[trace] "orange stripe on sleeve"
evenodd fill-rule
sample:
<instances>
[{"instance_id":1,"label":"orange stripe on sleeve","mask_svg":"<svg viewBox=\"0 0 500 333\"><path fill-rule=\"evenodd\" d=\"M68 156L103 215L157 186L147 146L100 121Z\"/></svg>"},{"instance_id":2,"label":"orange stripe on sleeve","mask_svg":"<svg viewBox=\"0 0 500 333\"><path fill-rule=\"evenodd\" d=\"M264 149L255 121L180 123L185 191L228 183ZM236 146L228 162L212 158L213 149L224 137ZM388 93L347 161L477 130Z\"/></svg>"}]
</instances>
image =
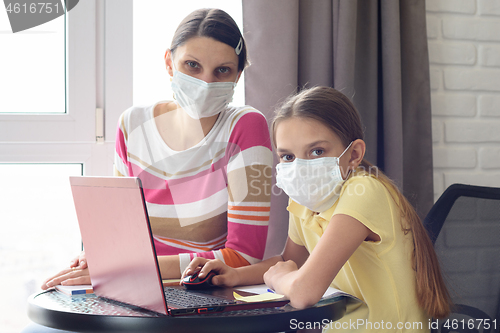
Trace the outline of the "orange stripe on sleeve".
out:
<instances>
[{"instance_id":1,"label":"orange stripe on sleeve","mask_svg":"<svg viewBox=\"0 0 500 333\"><path fill-rule=\"evenodd\" d=\"M224 248L219 251L222 253L226 265L235 268L250 265L250 263L245 259L237 252L234 250L228 248Z\"/></svg>"},{"instance_id":2,"label":"orange stripe on sleeve","mask_svg":"<svg viewBox=\"0 0 500 333\"><path fill-rule=\"evenodd\" d=\"M238 219L246 220L263 221L267 221L269 220L269 216L259 216L245 215L229 214L228 212L227 216L231 218Z\"/></svg>"},{"instance_id":3,"label":"orange stripe on sleeve","mask_svg":"<svg viewBox=\"0 0 500 333\"><path fill-rule=\"evenodd\" d=\"M266 212L270 211L270 207L266 207L250 206L228 206L229 211L230 210L247 211L257 211Z\"/></svg>"}]
</instances>

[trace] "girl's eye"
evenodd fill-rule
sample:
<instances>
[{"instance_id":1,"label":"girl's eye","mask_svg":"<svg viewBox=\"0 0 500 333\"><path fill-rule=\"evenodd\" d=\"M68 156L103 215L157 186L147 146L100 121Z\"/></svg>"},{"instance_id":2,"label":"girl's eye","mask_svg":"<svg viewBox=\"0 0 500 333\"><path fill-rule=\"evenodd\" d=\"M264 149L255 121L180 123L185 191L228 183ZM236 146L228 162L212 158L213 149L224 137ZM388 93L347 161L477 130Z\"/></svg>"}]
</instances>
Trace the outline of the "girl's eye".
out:
<instances>
[{"instance_id":1,"label":"girl's eye","mask_svg":"<svg viewBox=\"0 0 500 333\"><path fill-rule=\"evenodd\" d=\"M285 162L290 162L294 160L294 156L293 155L285 154L283 155L281 155L280 158L282 160Z\"/></svg>"},{"instance_id":2,"label":"girl's eye","mask_svg":"<svg viewBox=\"0 0 500 333\"><path fill-rule=\"evenodd\" d=\"M316 149L312 151L312 155L318 157L316 156L321 156L324 152L324 150L320 149Z\"/></svg>"}]
</instances>

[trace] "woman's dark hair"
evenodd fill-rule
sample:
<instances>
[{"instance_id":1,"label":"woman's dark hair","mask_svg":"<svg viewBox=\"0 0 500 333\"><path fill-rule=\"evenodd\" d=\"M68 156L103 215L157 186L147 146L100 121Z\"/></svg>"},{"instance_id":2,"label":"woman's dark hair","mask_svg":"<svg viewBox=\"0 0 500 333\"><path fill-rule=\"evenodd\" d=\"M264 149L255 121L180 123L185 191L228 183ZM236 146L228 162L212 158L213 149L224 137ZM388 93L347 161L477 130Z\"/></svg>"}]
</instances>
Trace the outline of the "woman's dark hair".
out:
<instances>
[{"instance_id":1,"label":"woman's dark hair","mask_svg":"<svg viewBox=\"0 0 500 333\"><path fill-rule=\"evenodd\" d=\"M230 15L224 11L219 9L198 9L188 15L179 25L173 37L170 49L173 54L176 48L187 42L191 37L209 37L226 44L236 49L241 41L241 51L238 56L238 70L242 71L248 64L246 44L242 35L237 25Z\"/></svg>"}]
</instances>

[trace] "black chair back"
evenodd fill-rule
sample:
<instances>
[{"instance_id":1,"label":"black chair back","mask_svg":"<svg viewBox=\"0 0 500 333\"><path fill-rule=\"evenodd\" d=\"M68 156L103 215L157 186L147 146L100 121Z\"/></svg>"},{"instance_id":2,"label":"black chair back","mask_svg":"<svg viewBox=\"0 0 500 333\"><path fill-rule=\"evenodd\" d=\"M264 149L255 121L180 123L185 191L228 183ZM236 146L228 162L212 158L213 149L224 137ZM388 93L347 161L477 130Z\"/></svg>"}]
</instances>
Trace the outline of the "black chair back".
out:
<instances>
[{"instance_id":1,"label":"black chair back","mask_svg":"<svg viewBox=\"0 0 500 333\"><path fill-rule=\"evenodd\" d=\"M455 305L452 315L447 319L437 321L439 328L432 332L500 332L500 188L487 187L459 184L453 184L444 192L434 205L425 219L424 224L433 243L440 262L444 277Z\"/></svg>"}]
</instances>

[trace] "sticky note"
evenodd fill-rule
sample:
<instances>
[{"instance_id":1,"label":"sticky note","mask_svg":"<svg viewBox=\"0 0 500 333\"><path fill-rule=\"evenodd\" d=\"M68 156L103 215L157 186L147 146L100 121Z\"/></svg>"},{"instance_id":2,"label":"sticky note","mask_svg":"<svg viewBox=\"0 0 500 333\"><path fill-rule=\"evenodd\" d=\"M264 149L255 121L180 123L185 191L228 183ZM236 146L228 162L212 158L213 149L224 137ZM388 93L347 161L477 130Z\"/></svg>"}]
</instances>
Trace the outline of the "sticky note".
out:
<instances>
[{"instance_id":1,"label":"sticky note","mask_svg":"<svg viewBox=\"0 0 500 333\"><path fill-rule=\"evenodd\" d=\"M270 292L266 293L249 296L242 296L235 292L233 292L233 295L236 300L238 300L246 302L259 302L270 301L278 299L285 297L284 296L279 294L274 293L270 293Z\"/></svg>"},{"instance_id":2,"label":"sticky note","mask_svg":"<svg viewBox=\"0 0 500 333\"><path fill-rule=\"evenodd\" d=\"M163 279L162 282L163 286L172 286L179 285L181 280L182 279Z\"/></svg>"}]
</instances>

